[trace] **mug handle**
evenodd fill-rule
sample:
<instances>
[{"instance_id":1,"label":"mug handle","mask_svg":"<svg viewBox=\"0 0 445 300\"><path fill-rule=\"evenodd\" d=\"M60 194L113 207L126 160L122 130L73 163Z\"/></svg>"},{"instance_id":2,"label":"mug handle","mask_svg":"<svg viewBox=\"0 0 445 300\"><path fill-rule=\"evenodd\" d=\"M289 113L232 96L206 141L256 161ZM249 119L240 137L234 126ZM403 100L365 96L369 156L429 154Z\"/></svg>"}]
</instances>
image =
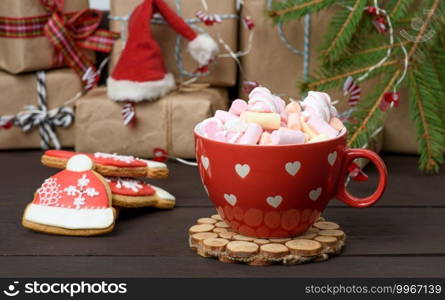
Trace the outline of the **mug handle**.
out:
<instances>
[{"instance_id":1,"label":"mug handle","mask_svg":"<svg viewBox=\"0 0 445 300\"><path fill-rule=\"evenodd\" d=\"M382 159L374 152L369 150L363 149L345 149L345 158L342 169L340 177L339 186L336 192L335 197L345 203L353 207L366 207L370 206L380 199L383 194L387 184L387 169ZM345 183L346 177L348 173L347 168L356 158L365 158L370 160L376 167L379 173L379 180L378 185L375 192L371 195L367 197L363 198L356 197L352 195L347 191Z\"/></svg>"}]
</instances>

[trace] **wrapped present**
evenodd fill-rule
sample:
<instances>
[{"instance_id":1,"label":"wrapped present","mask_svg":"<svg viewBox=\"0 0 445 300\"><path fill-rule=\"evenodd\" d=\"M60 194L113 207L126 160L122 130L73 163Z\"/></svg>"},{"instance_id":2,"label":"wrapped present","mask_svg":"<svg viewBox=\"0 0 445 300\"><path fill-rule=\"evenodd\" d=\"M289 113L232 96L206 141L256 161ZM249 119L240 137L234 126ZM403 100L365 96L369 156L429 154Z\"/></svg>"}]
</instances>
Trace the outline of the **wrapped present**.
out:
<instances>
[{"instance_id":1,"label":"wrapped present","mask_svg":"<svg viewBox=\"0 0 445 300\"><path fill-rule=\"evenodd\" d=\"M90 88L97 82L96 69L94 63L95 57L93 51L110 52L114 41L119 35L99 28L103 13L101 11L88 9L88 0L2 0L0 4L0 68L10 73L16 74L28 71L45 70L67 65L76 72L83 81L86 88Z\"/></svg>"},{"instance_id":2,"label":"wrapped present","mask_svg":"<svg viewBox=\"0 0 445 300\"><path fill-rule=\"evenodd\" d=\"M61 69L45 72L33 73L22 75L12 75L1 72L0 77L0 118L0 149L45 148L72 147L74 143L74 126L72 126L74 114L70 106L65 106L66 102L72 99L82 91L82 84L76 73L69 69Z\"/></svg>"},{"instance_id":3,"label":"wrapped present","mask_svg":"<svg viewBox=\"0 0 445 300\"><path fill-rule=\"evenodd\" d=\"M199 82L209 83L215 86L234 86L236 82L237 67L235 61L227 55L219 56L217 61L213 62L209 70L201 70L186 50L186 44L164 20L159 14L152 21L152 31L162 50L166 67L178 79L186 80L192 77L199 76ZM204 12L205 8L201 0L164 0L198 33L208 32L216 40L222 39L236 53L237 47L238 18L236 8L236 1L232 0L228 1L208 0L204 2L208 4L208 12ZM110 30L121 33L121 39L116 42L113 48L110 66L111 70L116 63L124 47L127 34L127 20L133 9L143 0L129 0L125 1L111 0L110 17ZM224 47L220 45L221 53L225 53Z\"/></svg>"},{"instance_id":4,"label":"wrapped present","mask_svg":"<svg viewBox=\"0 0 445 300\"><path fill-rule=\"evenodd\" d=\"M123 126L121 113L122 105L107 99L106 88L96 88L80 99L76 105L76 136L75 147L78 152L98 152L117 153L145 157L152 157L154 148L161 148L167 150L170 155L185 158L194 158L194 139L193 132L194 128L200 121L213 115L217 109L226 109L228 101L227 90L219 88L207 88L196 91L182 92L174 92L157 101L140 103L137 108L137 124L133 126Z\"/></svg>"},{"instance_id":5,"label":"wrapped present","mask_svg":"<svg viewBox=\"0 0 445 300\"><path fill-rule=\"evenodd\" d=\"M274 26L273 21L267 14L268 5L272 1L264 0L250 0L243 3L242 14L243 18L249 17L255 23L255 35L250 43L249 38L249 28L241 23L241 48L246 49L250 44L251 50L247 55L240 59L246 80L259 82L262 86L267 86L270 90L283 96L298 97L300 93L296 86L297 81L303 80L304 76L317 70L318 55L317 48L323 40L323 35L328 27L331 17L335 14L330 10L323 10L310 16L297 21L288 22L282 26ZM307 37L305 41L305 32Z\"/></svg>"}]
</instances>

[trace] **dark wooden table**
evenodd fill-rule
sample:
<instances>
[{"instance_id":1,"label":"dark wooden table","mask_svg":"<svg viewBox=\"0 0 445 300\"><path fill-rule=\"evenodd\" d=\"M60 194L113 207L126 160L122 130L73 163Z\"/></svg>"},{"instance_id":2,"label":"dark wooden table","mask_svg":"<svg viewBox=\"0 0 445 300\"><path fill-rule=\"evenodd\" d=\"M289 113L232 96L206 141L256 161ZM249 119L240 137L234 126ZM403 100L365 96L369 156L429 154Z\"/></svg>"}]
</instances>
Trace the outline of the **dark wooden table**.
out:
<instances>
[{"instance_id":1,"label":"dark wooden table","mask_svg":"<svg viewBox=\"0 0 445 300\"><path fill-rule=\"evenodd\" d=\"M175 163L169 164L171 176L168 180L152 182L170 191L177 197L177 206L174 210L166 211L150 209L122 210L113 233L98 237L68 237L39 234L22 228L20 222L25 205L32 200L33 194L43 181L56 171L42 166L39 161L40 151L13 151L0 153L0 277L7 277L241 277L445 277L445 173L435 176L426 176L417 171L417 158L412 156L384 155L390 173L388 191L376 206L364 209L350 208L335 200L324 212L325 217L340 224L348 236L344 253L325 262L294 266L251 267L239 264L224 264L212 259L201 258L188 248L187 231L197 218L211 215L215 212L201 185L196 168ZM372 179L365 183L354 184L350 187L354 194L361 195L370 194L375 184L376 171L372 168L366 169Z\"/></svg>"}]
</instances>

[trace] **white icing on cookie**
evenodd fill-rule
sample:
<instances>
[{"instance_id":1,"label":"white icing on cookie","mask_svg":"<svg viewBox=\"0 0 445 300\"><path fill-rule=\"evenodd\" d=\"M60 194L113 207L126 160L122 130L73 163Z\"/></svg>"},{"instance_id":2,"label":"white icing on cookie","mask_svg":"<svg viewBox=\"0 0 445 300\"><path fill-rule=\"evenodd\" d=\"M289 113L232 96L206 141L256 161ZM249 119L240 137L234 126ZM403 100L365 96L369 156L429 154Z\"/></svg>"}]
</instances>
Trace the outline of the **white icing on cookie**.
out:
<instances>
[{"instance_id":1,"label":"white icing on cookie","mask_svg":"<svg viewBox=\"0 0 445 300\"><path fill-rule=\"evenodd\" d=\"M167 168L167 165L164 163L159 162L151 160L141 160L146 163L149 168Z\"/></svg>"},{"instance_id":2,"label":"white icing on cookie","mask_svg":"<svg viewBox=\"0 0 445 300\"><path fill-rule=\"evenodd\" d=\"M151 187L155 190L158 196L164 200L175 201L176 199L173 195L163 189L159 187L155 186L152 185Z\"/></svg>"},{"instance_id":3,"label":"white icing on cookie","mask_svg":"<svg viewBox=\"0 0 445 300\"><path fill-rule=\"evenodd\" d=\"M113 160L127 163L131 163L135 161L136 159L136 158L132 156L118 155L116 153L112 154L108 153L97 152L93 155L97 158L113 159Z\"/></svg>"},{"instance_id":4,"label":"white icing on cookie","mask_svg":"<svg viewBox=\"0 0 445 300\"><path fill-rule=\"evenodd\" d=\"M67 163L66 168L68 170L76 172L82 172L90 170L94 169L93 168L93 162L88 156L81 154L77 154L70 158Z\"/></svg>"},{"instance_id":5,"label":"white icing on cookie","mask_svg":"<svg viewBox=\"0 0 445 300\"><path fill-rule=\"evenodd\" d=\"M94 187L89 187L90 180L88 179L86 174L83 174L83 176L77 180L77 186L71 185L65 188L64 191L68 196L74 196L73 202L73 206L77 209L79 209L86 204L86 198L89 197L95 197L100 195Z\"/></svg>"},{"instance_id":6,"label":"white icing on cookie","mask_svg":"<svg viewBox=\"0 0 445 300\"><path fill-rule=\"evenodd\" d=\"M70 229L101 229L106 228L112 225L114 221L114 216L112 208L94 209L83 209L79 210L67 208L37 205L35 204L29 204L25 212L24 218L29 221L36 223Z\"/></svg>"},{"instance_id":7,"label":"white icing on cookie","mask_svg":"<svg viewBox=\"0 0 445 300\"><path fill-rule=\"evenodd\" d=\"M120 189L123 188L129 189L133 191L134 192L138 192L143 188L143 184L145 184L145 183L138 180L128 179L120 178L116 178L112 180L108 179L105 179L109 182L110 181L115 181L116 183L116 188Z\"/></svg>"}]
</instances>

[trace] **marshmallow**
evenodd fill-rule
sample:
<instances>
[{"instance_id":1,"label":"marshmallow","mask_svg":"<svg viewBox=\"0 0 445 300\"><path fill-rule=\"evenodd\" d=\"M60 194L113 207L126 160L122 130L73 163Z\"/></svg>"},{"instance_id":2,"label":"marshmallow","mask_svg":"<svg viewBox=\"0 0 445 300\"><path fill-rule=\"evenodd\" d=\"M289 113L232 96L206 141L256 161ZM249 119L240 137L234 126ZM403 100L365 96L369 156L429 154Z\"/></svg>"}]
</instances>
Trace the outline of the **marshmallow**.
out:
<instances>
[{"instance_id":1,"label":"marshmallow","mask_svg":"<svg viewBox=\"0 0 445 300\"><path fill-rule=\"evenodd\" d=\"M256 145L259 140L263 132L262 128L259 124L255 123L250 123L246 131L240 139L239 138L238 144L251 145Z\"/></svg>"},{"instance_id":2,"label":"marshmallow","mask_svg":"<svg viewBox=\"0 0 445 300\"><path fill-rule=\"evenodd\" d=\"M269 132L263 132L261 136L261 138L259 144L262 145L270 145L272 144L272 140L271 135Z\"/></svg>"},{"instance_id":3,"label":"marshmallow","mask_svg":"<svg viewBox=\"0 0 445 300\"><path fill-rule=\"evenodd\" d=\"M290 103L286 105L285 111L289 114L290 113L300 113L301 111L301 106L297 103L298 102L292 101Z\"/></svg>"},{"instance_id":4,"label":"marshmallow","mask_svg":"<svg viewBox=\"0 0 445 300\"><path fill-rule=\"evenodd\" d=\"M332 127L330 125L317 115L312 115L306 122L306 123L315 133L324 135L332 138L338 136L338 131L336 130Z\"/></svg>"},{"instance_id":5,"label":"marshmallow","mask_svg":"<svg viewBox=\"0 0 445 300\"><path fill-rule=\"evenodd\" d=\"M329 139L329 137L323 134L321 134L309 140L308 143L312 143L324 141Z\"/></svg>"},{"instance_id":6,"label":"marshmallow","mask_svg":"<svg viewBox=\"0 0 445 300\"><path fill-rule=\"evenodd\" d=\"M317 133L316 133L309 127L305 121L305 117L302 116L300 120L301 122L301 130L309 136L309 139L315 138L317 135Z\"/></svg>"},{"instance_id":7,"label":"marshmallow","mask_svg":"<svg viewBox=\"0 0 445 300\"><path fill-rule=\"evenodd\" d=\"M249 111L260 112L268 112L277 113L281 115L285 109L285 101L281 99L281 98L277 96L272 94L267 88L262 87L258 87L253 89L249 95L248 107Z\"/></svg>"},{"instance_id":8,"label":"marshmallow","mask_svg":"<svg viewBox=\"0 0 445 300\"><path fill-rule=\"evenodd\" d=\"M337 111L331 103L330 98L328 94L319 92L309 91L307 97L303 100L301 104L306 112L312 113L316 114L326 122L329 122L331 118L337 116Z\"/></svg>"},{"instance_id":9,"label":"marshmallow","mask_svg":"<svg viewBox=\"0 0 445 300\"><path fill-rule=\"evenodd\" d=\"M246 101L239 99L237 99L233 101L230 108L228 112L235 115L239 116L242 112L246 111L248 106Z\"/></svg>"},{"instance_id":10,"label":"marshmallow","mask_svg":"<svg viewBox=\"0 0 445 300\"><path fill-rule=\"evenodd\" d=\"M215 132L212 136L208 137L210 138L217 141L222 142L227 142L228 140L226 136L226 132L224 131L217 131L219 132Z\"/></svg>"},{"instance_id":11,"label":"marshmallow","mask_svg":"<svg viewBox=\"0 0 445 300\"><path fill-rule=\"evenodd\" d=\"M224 125L227 131L232 132L238 132L242 133L246 131L248 126L248 124L243 120L239 118L235 118L235 119L228 120Z\"/></svg>"},{"instance_id":12,"label":"marshmallow","mask_svg":"<svg viewBox=\"0 0 445 300\"><path fill-rule=\"evenodd\" d=\"M213 117L208 119L204 120L198 128L202 135L209 137L215 133L216 132L224 130L224 126L221 120Z\"/></svg>"},{"instance_id":13,"label":"marshmallow","mask_svg":"<svg viewBox=\"0 0 445 300\"><path fill-rule=\"evenodd\" d=\"M215 113L215 118L219 119L220 120L224 123L228 121L228 120L232 120L237 118L237 116L229 112L228 112L221 110L217 110Z\"/></svg>"},{"instance_id":14,"label":"marshmallow","mask_svg":"<svg viewBox=\"0 0 445 300\"><path fill-rule=\"evenodd\" d=\"M332 117L329 123L330 127L331 126L338 131L341 131L344 127L344 126L341 120L335 117Z\"/></svg>"},{"instance_id":15,"label":"marshmallow","mask_svg":"<svg viewBox=\"0 0 445 300\"><path fill-rule=\"evenodd\" d=\"M228 143L237 143L237 142L242 135L244 133L240 132L227 132L226 135L226 139Z\"/></svg>"},{"instance_id":16,"label":"marshmallow","mask_svg":"<svg viewBox=\"0 0 445 300\"><path fill-rule=\"evenodd\" d=\"M292 130L285 128L280 128L280 129L273 131L271 135L271 140L273 145L283 145L296 144L300 144L304 143L305 139L305 135L300 131Z\"/></svg>"},{"instance_id":17,"label":"marshmallow","mask_svg":"<svg viewBox=\"0 0 445 300\"><path fill-rule=\"evenodd\" d=\"M300 122L301 117L299 112L290 112L289 114L288 112L287 126L289 129L296 130L301 130L301 126Z\"/></svg>"},{"instance_id":18,"label":"marshmallow","mask_svg":"<svg viewBox=\"0 0 445 300\"><path fill-rule=\"evenodd\" d=\"M280 128L281 118L279 114L275 113L267 113L247 112L243 112L241 115L241 119L242 119L248 123L257 123L261 125L263 129L273 130L276 129Z\"/></svg>"}]
</instances>

